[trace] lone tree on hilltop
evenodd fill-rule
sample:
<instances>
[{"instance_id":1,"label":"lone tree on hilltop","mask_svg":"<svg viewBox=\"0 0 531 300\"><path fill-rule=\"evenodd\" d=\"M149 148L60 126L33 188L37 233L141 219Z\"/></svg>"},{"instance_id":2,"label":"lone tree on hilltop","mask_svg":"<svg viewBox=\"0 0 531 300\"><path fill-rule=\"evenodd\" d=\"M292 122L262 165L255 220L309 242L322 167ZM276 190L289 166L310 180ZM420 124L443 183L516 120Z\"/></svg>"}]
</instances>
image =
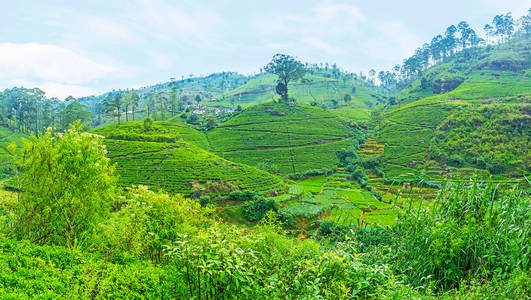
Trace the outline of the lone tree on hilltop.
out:
<instances>
[{"instance_id":1,"label":"lone tree on hilltop","mask_svg":"<svg viewBox=\"0 0 531 300\"><path fill-rule=\"evenodd\" d=\"M267 64L264 68L266 72L274 74L278 76L278 80L276 88L276 92L281 96L282 101L288 102L288 84L292 81L297 81L303 79L306 72L304 65L293 57L288 55L280 54L275 54L271 62Z\"/></svg>"}]
</instances>

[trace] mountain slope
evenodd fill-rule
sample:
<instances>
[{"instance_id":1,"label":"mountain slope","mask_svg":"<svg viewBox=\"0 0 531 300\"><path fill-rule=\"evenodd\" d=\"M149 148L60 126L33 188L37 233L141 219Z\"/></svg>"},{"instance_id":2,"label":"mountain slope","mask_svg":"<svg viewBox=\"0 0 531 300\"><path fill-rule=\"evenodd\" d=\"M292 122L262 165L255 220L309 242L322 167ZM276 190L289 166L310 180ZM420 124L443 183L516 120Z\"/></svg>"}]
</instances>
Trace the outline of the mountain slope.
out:
<instances>
[{"instance_id":1,"label":"mountain slope","mask_svg":"<svg viewBox=\"0 0 531 300\"><path fill-rule=\"evenodd\" d=\"M273 165L281 175L323 168L334 168L337 164L336 152L346 147L351 142L351 138L355 133L354 129L349 128L346 122L328 111L315 107L300 105L292 105L270 102L250 107L213 130L207 133L212 151L230 160L255 166L267 164Z\"/></svg>"},{"instance_id":2,"label":"mountain slope","mask_svg":"<svg viewBox=\"0 0 531 300\"><path fill-rule=\"evenodd\" d=\"M510 173L515 176L528 169L531 162L528 154L530 118L529 104L531 100L531 59L529 41L523 42L518 40L497 47L480 50L476 58L465 61L460 60L461 54L446 63L435 66L428 71L424 81L429 80L424 89L420 89L420 81L413 84L411 88L402 92L402 101L406 102L421 96L428 96L400 107L395 107L387 113L386 122L379 134L378 141L387 144L381 157L384 162L381 167L390 177L405 173L418 174L430 159L441 174L453 167L468 167L487 168L493 173ZM441 86L452 86L447 82L459 78L460 83L448 91L440 90ZM436 95L433 91L442 92Z\"/></svg>"},{"instance_id":3,"label":"mountain slope","mask_svg":"<svg viewBox=\"0 0 531 300\"><path fill-rule=\"evenodd\" d=\"M204 184L210 182L229 183L243 189L247 189L259 192L263 192L278 189L284 185L282 179L266 172L249 166L236 164L224 159L201 148L197 145L206 147L206 141L200 132L195 132L189 128L180 127L175 124L167 124L163 122L157 122L155 127L150 131L139 133L141 129L139 122L131 122L118 125L112 125L95 130L94 132L109 137L104 140L108 150L108 156L116 166L116 170L119 176L119 185L126 186L141 184L163 189L169 192L176 192L186 194L191 194L194 183Z\"/></svg>"},{"instance_id":4,"label":"mountain slope","mask_svg":"<svg viewBox=\"0 0 531 300\"><path fill-rule=\"evenodd\" d=\"M368 116L368 110L373 106L379 103L383 103L387 100L385 96L367 87L365 83L352 78L346 74L340 73L334 73L320 69L309 69L304 82L295 82L290 84L289 89L289 96L295 99L299 103L305 104L314 103L332 108L336 107L333 101L337 101L337 106L345 106L363 113L363 117ZM271 74L262 73L249 80L249 82L239 87L221 95L219 97L223 102L241 104L247 106L262 103L275 97L276 76ZM346 103L344 101L345 94L351 96L351 101Z\"/></svg>"}]
</instances>

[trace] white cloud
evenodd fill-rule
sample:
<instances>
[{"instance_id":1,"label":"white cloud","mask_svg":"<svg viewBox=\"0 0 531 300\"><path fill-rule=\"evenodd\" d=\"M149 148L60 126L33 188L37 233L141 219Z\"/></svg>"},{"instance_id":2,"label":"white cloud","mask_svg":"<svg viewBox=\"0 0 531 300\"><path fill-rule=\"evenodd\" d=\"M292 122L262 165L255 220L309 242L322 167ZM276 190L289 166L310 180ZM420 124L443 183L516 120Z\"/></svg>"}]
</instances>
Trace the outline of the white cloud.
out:
<instances>
[{"instance_id":1,"label":"white cloud","mask_svg":"<svg viewBox=\"0 0 531 300\"><path fill-rule=\"evenodd\" d=\"M506 0L502 1L498 0L482 0L484 4L485 4L498 10L500 14L508 12L512 13L513 17L518 18L523 15L527 13L527 11L531 6L531 2L528 0Z\"/></svg>"},{"instance_id":2,"label":"white cloud","mask_svg":"<svg viewBox=\"0 0 531 300\"><path fill-rule=\"evenodd\" d=\"M312 48L320 50L328 54L338 55L339 54L343 54L345 53L342 49L335 46L327 43L320 39L315 37L308 37L304 39L306 44L307 45Z\"/></svg>"},{"instance_id":3,"label":"white cloud","mask_svg":"<svg viewBox=\"0 0 531 300\"><path fill-rule=\"evenodd\" d=\"M343 17L348 23L344 25L354 24L358 22L363 22L367 20L365 16L358 7L352 5L332 3L320 3L313 8L314 13L321 22L335 22L338 18Z\"/></svg>"},{"instance_id":4,"label":"white cloud","mask_svg":"<svg viewBox=\"0 0 531 300\"><path fill-rule=\"evenodd\" d=\"M375 38L372 39L363 44L365 54L377 58L396 61L406 58L412 55L415 49L421 46L419 37L409 32L405 25L399 22L385 22L376 27Z\"/></svg>"},{"instance_id":5,"label":"white cloud","mask_svg":"<svg viewBox=\"0 0 531 300\"><path fill-rule=\"evenodd\" d=\"M0 43L0 79L5 79L14 80L20 78L30 78L45 81L57 82L69 84L79 84L88 82L92 80L102 78L115 71L116 67L101 64L80 55L70 50L53 45L36 43L25 43L21 44L13 43Z\"/></svg>"},{"instance_id":6,"label":"white cloud","mask_svg":"<svg viewBox=\"0 0 531 300\"><path fill-rule=\"evenodd\" d=\"M263 33L282 32L287 32L292 33L297 32L305 35L309 34L318 35L343 35L347 33L357 32L359 24L368 20L358 7L346 4L326 3L319 3L311 8L309 13L301 14L288 14L279 16L259 18L255 21L255 25L259 31Z\"/></svg>"},{"instance_id":7,"label":"white cloud","mask_svg":"<svg viewBox=\"0 0 531 300\"><path fill-rule=\"evenodd\" d=\"M182 5L176 6L161 0L141 0L139 5L131 8L126 14L130 16L134 16L136 23L141 25L138 29L162 41L178 44L184 42L198 44L202 46L214 46L221 36L218 31L225 22L216 13L206 7Z\"/></svg>"},{"instance_id":8,"label":"white cloud","mask_svg":"<svg viewBox=\"0 0 531 300\"><path fill-rule=\"evenodd\" d=\"M46 92L47 97L56 97L60 99L64 99L69 96L72 96L76 98L96 94L96 91L94 89L83 86L78 85L74 85L55 83L42 83L34 85L35 86Z\"/></svg>"},{"instance_id":9,"label":"white cloud","mask_svg":"<svg viewBox=\"0 0 531 300\"><path fill-rule=\"evenodd\" d=\"M135 34L123 25L106 18L97 16L85 15L78 20L79 27L82 27L82 32L76 32L78 38L80 36L87 37L94 37L93 42L116 44L133 43L139 38Z\"/></svg>"},{"instance_id":10,"label":"white cloud","mask_svg":"<svg viewBox=\"0 0 531 300\"><path fill-rule=\"evenodd\" d=\"M358 7L347 4L327 3L319 3L310 8L309 11L298 14L287 14L279 16L267 17L257 19L254 25L259 32L264 35L270 34L274 35L276 39L282 38L290 41L296 39L301 44L311 49L317 50L326 54L337 55L346 53L343 49L336 45L341 44L344 39L349 38L358 32L360 25L368 20Z\"/></svg>"},{"instance_id":11,"label":"white cloud","mask_svg":"<svg viewBox=\"0 0 531 300\"><path fill-rule=\"evenodd\" d=\"M160 69L166 69L170 68L174 61L174 58L168 54L156 51L148 51L147 53L150 58L151 64Z\"/></svg>"}]
</instances>

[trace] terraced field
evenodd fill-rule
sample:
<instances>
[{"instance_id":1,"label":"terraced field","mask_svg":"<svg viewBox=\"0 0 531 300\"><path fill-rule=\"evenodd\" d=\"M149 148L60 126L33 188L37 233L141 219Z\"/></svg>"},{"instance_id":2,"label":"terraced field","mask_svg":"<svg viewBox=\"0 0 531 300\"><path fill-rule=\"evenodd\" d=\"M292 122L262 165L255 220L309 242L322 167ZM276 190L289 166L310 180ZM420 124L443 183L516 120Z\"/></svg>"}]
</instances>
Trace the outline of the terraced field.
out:
<instances>
[{"instance_id":1,"label":"terraced field","mask_svg":"<svg viewBox=\"0 0 531 300\"><path fill-rule=\"evenodd\" d=\"M359 150L358 151L359 157L365 160L377 158L381 156L383 152L385 145L386 144L378 142L375 136L371 136L361 145Z\"/></svg>"},{"instance_id":2,"label":"terraced field","mask_svg":"<svg viewBox=\"0 0 531 300\"><path fill-rule=\"evenodd\" d=\"M364 118L368 117L368 109L376 103L385 101L383 96L367 87L357 81L337 79L331 77L332 73L323 69L311 73L306 75L304 83L296 82L290 85L289 95L300 103L307 104L314 102L325 104L332 107L332 100L336 100L339 104L343 104L344 95L349 94L353 99L345 106L356 110L357 114ZM274 88L276 84L276 79L274 75L270 74L260 74L245 84L218 97L227 102L233 101L236 103L246 106L263 103L271 99L275 96Z\"/></svg>"},{"instance_id":3,"label":"terraced field","mask_svg":"<svg viewBox=\"0 0 531 300\"><path fill-rule=\"evenodd\" d=\"M166 121L155 121L149 130L145 130L142 121L130 121L125 123L109 125L92 130L92 132L106 137L112 139L163 142L173 142L181 140L190 142L204 149L208 149L209 147L208 142L204 134L184 124Z\"/></svg>"},{"instance_id":4,"label":"terraced field","mask_svg":"<svg viewBox=\"0 0 531 300\"><path fill-rule=\"evenodd\" d=\"M126 123L112 128L102 128L94 131L100 134L115 137L105 139L109 157L113 163L116 163L116 171L119 176L119 185L126 186L142 184L157 189L162 189L169 192L176 192L190 195L192 183L219 182L227 182L235 185L242 189L247 189L259 192L265 192L282 188L284 184L282 179L266 172L246 165L240 165L226 160L199 147L195 143L183 141L167 142L173 137L187 139L204 146L206 142L198 135L193 132L171 124L158 123L157 128L162 131L154 131L150 138L144 138L148 140L157 140L161 132L165 138L162 142L152 141L132 140L140 135L133 130L139 130L136 123L130 124ZM131 136L116 134L127 128L132 130Z\"/></svg>"},{"instance_id":5,"label":"terraced field","mask_svg":"<svg viewBox=\"0 0 531 300\"><path fill-rule=\"evenodd\" d=\"M416 186L412 184L403 184L398 182L384 183L382 178L374 174L369 174L371 186L382 193L382 200L378 200L370 193L348 179L349 175L340 170L327 176L322 176L296 181L296 185L291 185L288 193L272 199L277 200L282 211L292 214L295 219L295 226L300 230L307 230L313 226L317 220L332 220L343 225L375 228L394 224L396 216L400 210L412 207L425 207L431 205L431 201L437 194L439 189L426 186Z\"/></svg>"},{"instance_id":6,"label":"terraced field","mask_svg":"<svg viewBox=\"0 0 531 300\"><path fill-rule=\"evenodd\" d=\"M424 162L437 128L450 115L463 107L471 105L485 105L493 103L525 103L529 101L531 93L531 79L511 73L500 72L497 77L486 74L474 74L454 91L441 95L434 96L413 102L403 107L393 110L387 114L387 122L379 134L377 141L386 144L382 157L384 162L383 168L389 178L405 173L419 173L416 166Z\"/></svg>"},{"instance_id":7,"label":"terraced field","mask_svg":"<svg viewBox=\"0 0 531 300\"><path fill-rule=\"evenodd\" d=\"M269 102L264 104L251 107L221 125L217 128L208 132L207 136L212 150L219 155L233 161L255 166L265 162L276 165L280 174L287 174L306 171L319 168L334 168L337 164L336 152L346 147L355 133L342 119L320 108L308 106L295 106Z\"/></svg>"}]
</instances>

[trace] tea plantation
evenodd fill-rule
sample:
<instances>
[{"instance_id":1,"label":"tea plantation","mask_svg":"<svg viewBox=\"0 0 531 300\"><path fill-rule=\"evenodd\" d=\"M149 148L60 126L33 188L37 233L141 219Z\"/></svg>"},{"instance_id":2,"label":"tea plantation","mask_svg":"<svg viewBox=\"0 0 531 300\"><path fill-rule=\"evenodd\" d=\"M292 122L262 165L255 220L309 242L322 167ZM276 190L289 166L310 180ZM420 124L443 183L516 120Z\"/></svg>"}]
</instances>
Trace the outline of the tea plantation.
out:
<instances>
[{"instance_id":1,"label":"tea plantation","mask_svg":"<svg viewBox=\"0 0 531 300\"><path fill-rule=\"evenodd\" d=\"M206 140L202 134L194 129L172 123L156 122L151 131L143 131L140 122L131 122L118 125L112 125L94 130L95 133L106 135L105 143L108 151L107 155L116 166L116 171L119 176L119 184L125 187L140 184L174 193L190 194L193 183L219 182L230 183L242 189L247 189L259 192L269 192L283 187L283 180L264 171L244 165L238 165L217 156L199 147L198 145L206 147Z\"/></svg>"},{"instance_id":2,"label":"tea plantation","mask_svg":"<svg viewBox=\"0 0 531 300\"><path fill-rule=\"evenodd\" d=\"M269 102L263 104L250 107L213 130L208 132L207 136L212 150L219 155L232 161L244 163L255 166L266 163L274 165L280 174L287 174L323 168L334 168L337 163L336 152L347 146L351 140L358 132L348 126L347 122L329 112L316 107Z\"/></svg>"}]
</instances>

